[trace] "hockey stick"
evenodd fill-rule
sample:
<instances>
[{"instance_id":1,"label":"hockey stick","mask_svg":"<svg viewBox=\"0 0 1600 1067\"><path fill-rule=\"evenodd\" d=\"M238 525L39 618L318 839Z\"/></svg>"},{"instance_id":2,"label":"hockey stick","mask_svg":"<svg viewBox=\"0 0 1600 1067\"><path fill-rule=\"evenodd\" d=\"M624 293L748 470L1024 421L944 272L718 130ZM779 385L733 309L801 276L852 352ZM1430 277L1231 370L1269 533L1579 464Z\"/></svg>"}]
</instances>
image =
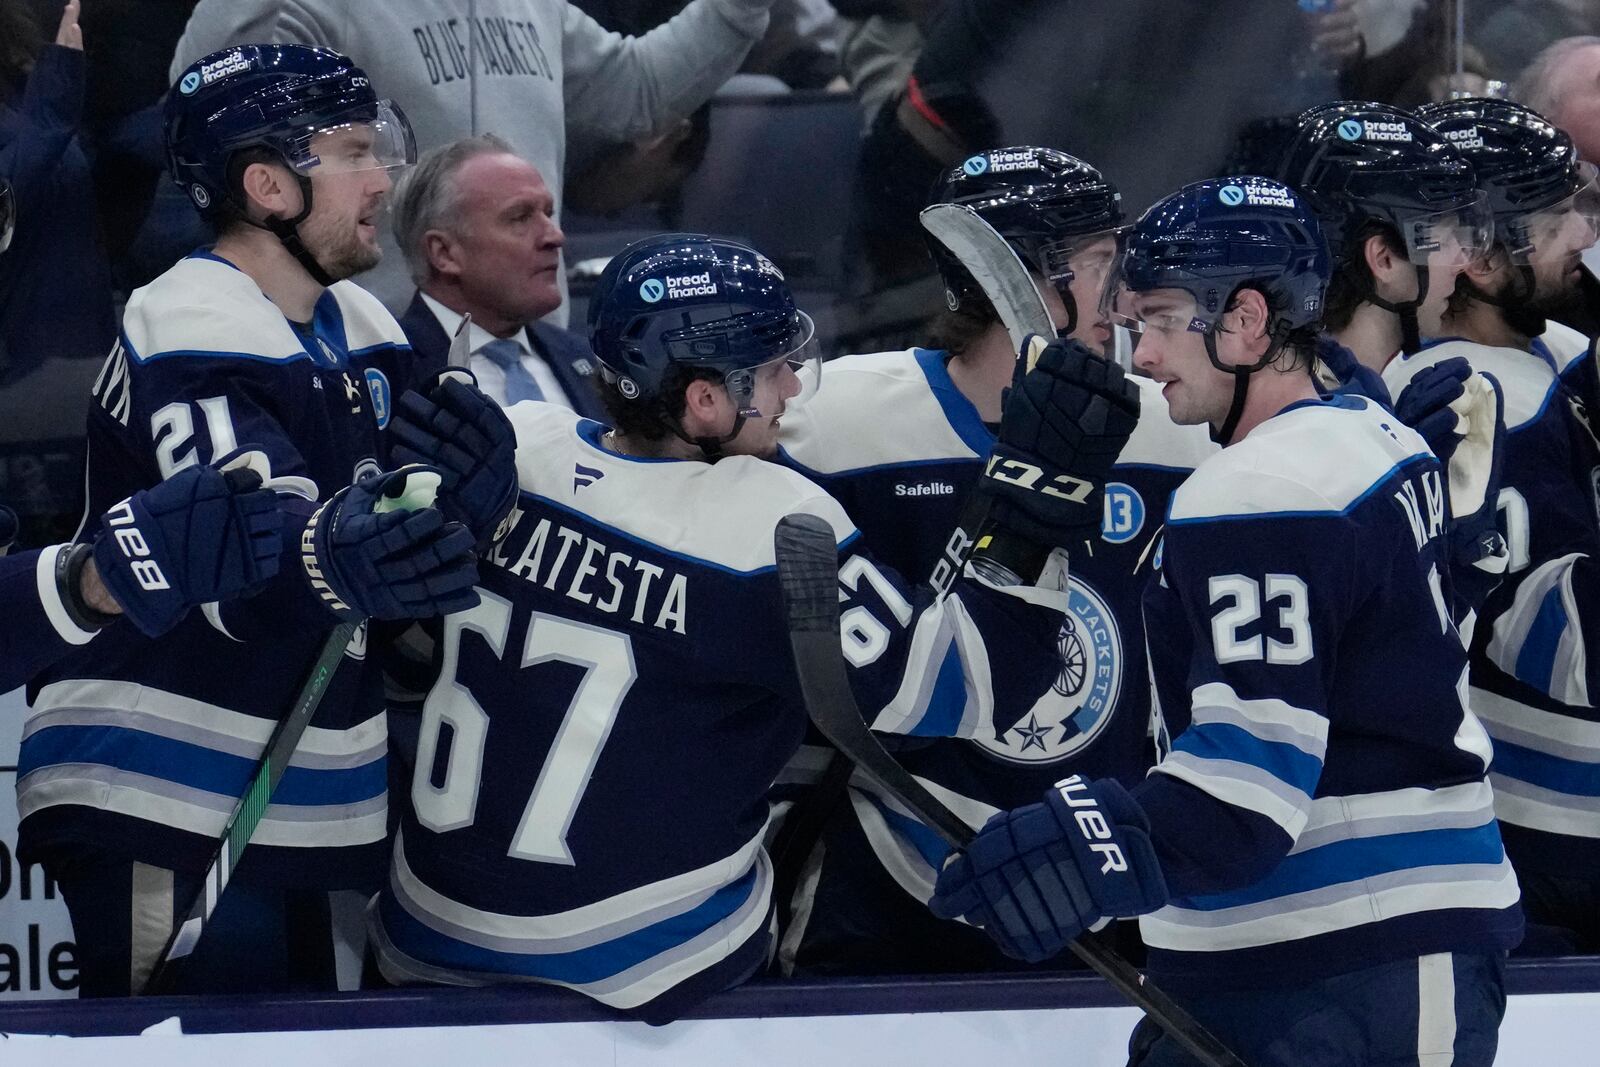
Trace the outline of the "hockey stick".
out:
<instances>
[{"instance_id":1,"label":"hockey stick","mask_svg":"<svg viewBox=\"0 0 1600 1067\"><path fill-rule=\"evenodd\" d=\"M963 205L940 203L921 210L918 221L967 269L991 303L1019 356L1030 336L1047 339L1055 336L1055 328L1031 275L1009 243L975 211ZM929 582L941 594L951 588L972 550L988 512L990 498L970 489L957 520L957 527ZM1035 344L1029 348L1025 370L1031 370L1043 345Z\"/></svg>"},{"instance_id":2,"label":"hockey stick","mask_svg":"<svg viewBox=\"0 0 1600 1067\"><path fill-rule=\"evenodd\" d=\"M340 623L326 639L287 716L276 726L248 788L236 803L226 823L221 838L182 921L176 924L141 993L145 995L165 992L175 970L174 963L192 954L227 884L257 828L305 730L318 707L346 649L362 620L356 619Z\"/></svg>"},{"instance_id":3,"label":"hockey stick","mask_svg":"<svg viewBox=\"0 0 1600 1067\"><path fill-rule=\"evenodd\" d=\"M174 963L191 955L267 809L268 805L328 687L352 638L365 619L354 617L338 624L325 640L287 715L280 721L268 739L253 779L230 813L217 846L181 920L174 927L140 995L165 992L175 972ZM436 475L419 489L397 498L379 498L373 511L413 510L432 505L439 483Z\"/></svg>"},{"instance_id":4,"label":"hockey stick","mask_svg":"<svg viewBox=\"0 0 1600 1067\"><path fill-rule=\"evenodd\" d=\"M792 650L808 715L820 731L875 782L957 850L968 846L976 834L891 757L872 733L851 691L840 644L837 547L832 527L820 517L796 513L780 520L775 533L775 554ZM1241 1060L1112 949L1086 937L1069 943L1073 952L1201 1062L1211 1067L1245 1067Z\"/></svg>"}]
</instances>

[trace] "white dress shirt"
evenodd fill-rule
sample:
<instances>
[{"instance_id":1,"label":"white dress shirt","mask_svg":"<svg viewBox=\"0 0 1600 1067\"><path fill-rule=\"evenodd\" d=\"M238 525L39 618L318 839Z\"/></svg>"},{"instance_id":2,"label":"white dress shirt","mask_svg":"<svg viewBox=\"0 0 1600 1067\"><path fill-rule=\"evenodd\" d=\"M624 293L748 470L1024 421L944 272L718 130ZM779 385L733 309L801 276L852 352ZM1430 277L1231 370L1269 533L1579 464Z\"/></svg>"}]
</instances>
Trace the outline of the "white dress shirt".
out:
<instances>
[{"instance_id":1,"label":"white dress shirt","mask_svg":"<svg viewBox=\"0 0 1600 1067\"><path fill-rule=\"evenodd\" d=\"M499 365L480 353L484 346L499 339L474 321L469 327L470 369L477 378L480 388L500 404L505 405L505 373ZM505 339L515 341L521 351L521 361L539 387L547 401L572 409L570 398L546 361L530 351L525 331L519 330L513 337ZM463 316L440 303L427 294L422 292L422 298L443 329L447 338L453 337L461 322Z\"/></svg>"}]
</instances>

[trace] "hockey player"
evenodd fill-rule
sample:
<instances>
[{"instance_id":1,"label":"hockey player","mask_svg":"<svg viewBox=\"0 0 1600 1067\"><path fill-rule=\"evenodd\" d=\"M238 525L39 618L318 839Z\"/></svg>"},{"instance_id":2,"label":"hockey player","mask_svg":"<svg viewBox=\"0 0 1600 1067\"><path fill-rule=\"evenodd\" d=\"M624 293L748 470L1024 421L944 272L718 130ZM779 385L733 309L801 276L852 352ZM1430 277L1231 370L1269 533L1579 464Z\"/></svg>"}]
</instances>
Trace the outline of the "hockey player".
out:
<instances>
[{"instance_id":1,"label":"hockey player","mask_svg":"<svg viewBox=\"0 0 1600 1067\"><path fill-rule=\"evenodd\" d=\"M1573 346L1540 344L1540 310L1577 285L1578 254L1594 239L1600 217L1591 165L1579 162L1567 136L1527 109L1500 101L1466 100L1431 108L1426 117L1472 160L1496 215L1492 253L1461 276L1438 343L1388 366L1384 378L1394 389L1446 358L1465 357L1475 369L1492 374L1505 392L1506 454L1498 505L1511 556L1508 577L1483 605L1471 645L1471 705L1495 741L1492 784L1508 853L1517 867L1529 920L1528 953L1561 955L1600 951L1600 831L1593 808L1600 791L1600 733L1592 695L1600 690L1600 675L1586 650L1600 616L1600 524L1596 516L1600 454L1584 400L1570 388L1587 359L1573 360Z\"/></svg>"},{"instance_id":2,"label":"hockey player","mask_svg":"<svg viewBox=\"0 0 1600 1067\"><path fill-rule=\"evenodd\" d=\"M656 1023L674 1018L705 995L740 982L765 963L772 941L771 866L763 846L768 787L800 742L805 723L774 574L773 529L786 513L823 515L839 536L842 648L861 702L880 730L921 735L1005 732L1055 679L1064 596L1032 585L1055 529L1101 511L1095 491L1136 418L1137 400L1117 368L1054 345L1012 398L995 450L1000 475L983 481L995 504L978 562L993 578L962 574L945 598L911 588L860 550L859 535L835 500L796 472L769 462L801 387L794 370L812 329L776 268L754 250L725 241L676 233L632 244L607 266L589 309L592 336L614 429L547 404L515 406L521 498L511 531L486 559L480 608L446 619L442 679L426 699L412 803L397 835L390 882L373 907L371 927L381 973L391 982L553 982ZM1085 484L1085 492L1040 493L1027 485ZM1019 464L1039 471L1038 479L1005 479Z\"/></svg>"},{"instance_id":3,"label":"hockey player","mask_svg":"<svg viewBox=\"0 0 1600 1067\"><path fill-rule=\"evenodd\" d=\"M192 607L235 597L277 574L281 545L281 517L273 492L262 488L260 475L245 469L225 473L210 467L191 467L150 490L140 490L102 516L95 539L0 557L0 604L5 610L0 670L0 692L12 690L125 615L131 624L150 637L166 632ZM0 545L9 543L14 524L8 509L0 508Z\"/></svg>"},{"instance_id":4,"label":"hockey player","mask_svg":"<svg viewBox=\"0 0 1600 1067\"><path fill-rule=\"evenodd\" d=\"M1009 953L1037 960L1106 918L1140 914L1151 978L1253 1067L1450 1062L1461 1067L1491 1064L1504 1003L1502 954L1521 934L1516 881L1502 849L1485 774L1491 745L1464 703L1465 650L1447 612L1442 469L1421 438L1372 401L1354 395L1321 399L1309 373L1329 262L1315 219L1293 191L1271 180L1245 178L1194 183L1151 208L1128 237L1111 292L1122 321L1142 331L1135 363L1161 385L1174 420L1225 429L1223 450L1205 461L1174 494L1146 607L1156 691L1173 736L1170 753L1135 790L1074 774L1047 791L1044 801L999 815L941 872L933 907L984 926ZM1130 1062L1145 1067L1195 1062L1146 1021L1133 1036Z\"/></svg>"},{"instance_id":5,"label":"hockey player","mask_svg":"<svg viewBox=\"0 0 1600 1067\"><path fill-rule=\"evenodd\" d=\"M461 472L446 468L450 523L440 509L374 514L380 496L404 492L408 473L381 474L380 428L390 417L389 385L375 363L407 355L403 333L375 299L344 279L378 255L373 220L390 186L389 172L415 156L405 119L344 56L297 46L260 46L209 55L185 73L168 97L166 135L171 174L220 234L214 248L195 252L130 298L120 338L94 386L88 425L88 514L241 446L261 452L288 526L283 567L260 595L191 614L155 643L113 627L34 685L17 777L20 851L59 882L74 925L84 995L115 995L140 989L207 860L270 735L329 631L343 618L403 619L463 609L476 602L474 543L499 520ZM235 991L332 985L327 891L376 888L387 853L384 718L377 667L362 630L350 646L244 859L177 988ZM439 390L436 407L456 404Z\"/></svg>"},{"instance_id":6,"label":"hockey player","mask_svg":"<svg viewBox=\"0 0 1600 1067\"><path fill-rule=\"evenodd\" d=\"M1073 769L1134 785L1154 762L1140 595L1169 495L1201 458L1216 450L1203 428L1174 426L1154 383L1131 377L1141 396L1141 419L1110 474L1103 513L1085 513L1083 527L1064 531L1075 551L1070 577L1054 572L1048 581L1064 583L1071 609L1058 639L1063 661L1053 689L1010 730L966 740L920 739L898 745L896 757L976 828L997 810L1022 804ZM1011 385L1018 358L1004 327L970 273L938 241L928 240L951 308L935 328L942 344L926 349L849 356L829 361L816 395L783 421L783 456L842 503L873 553L909 578L922 581L960 557L966 539L957 526L995 440L1004 389ZM823 820L821 837L801 871L779 960L787 971L842 973L962 972L994 969L1010 962L977 930L933 917L925 907L948 847L859 776L842 797L832 785L800 803L796 819ZM968 205L1005 237L1034 277L1057 328L1085 353L1105 356L1111 332L1099 302L1123 219L1118 191L1095 167L1049 147L1019 146L979 153L945 173L932 201Z\"/></svg>"},{"instance_id":7,"label":"hockey player","mask_svg":"<svg viewBox=\"0 0 1600 1067\"><path fill-rule=\"evenodd\" d=\"M1458 273L1487 250L1492 223L1484 195L1476 188L1471 165L1442 137L1408 111L1376 103L1333 102L1310 109L1300 117L1277 177L1302 195L1322 225L1334 265L1324 316L1325 331L1373 375L1361 376L1369 384L1397 353L1418 351L1424 336L1435 336ZM1343 378L1357 371L1340 366Z\"/></svg>"}]
</instances>

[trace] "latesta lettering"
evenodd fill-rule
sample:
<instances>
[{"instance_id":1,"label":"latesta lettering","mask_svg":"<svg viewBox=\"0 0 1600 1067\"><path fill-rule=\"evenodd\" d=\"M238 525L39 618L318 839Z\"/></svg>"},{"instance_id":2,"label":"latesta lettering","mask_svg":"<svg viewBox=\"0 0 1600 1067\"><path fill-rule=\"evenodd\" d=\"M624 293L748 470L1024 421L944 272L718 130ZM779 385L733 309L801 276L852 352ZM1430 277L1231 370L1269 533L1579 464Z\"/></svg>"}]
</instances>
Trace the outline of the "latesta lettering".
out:
<instances>
[{"instance_id":1,"label":"latesta lettering","mask_svg":"<svg viewBox=\"0 0 1600 1067\"><path fill-rule=\"evenodd\" d=\"M488 556L488 561L521 578L606 613L624 616L635 623L685 635L688 583L685 575L608 547L580 531L524 514Z\"/></svg>"}]
</instances>

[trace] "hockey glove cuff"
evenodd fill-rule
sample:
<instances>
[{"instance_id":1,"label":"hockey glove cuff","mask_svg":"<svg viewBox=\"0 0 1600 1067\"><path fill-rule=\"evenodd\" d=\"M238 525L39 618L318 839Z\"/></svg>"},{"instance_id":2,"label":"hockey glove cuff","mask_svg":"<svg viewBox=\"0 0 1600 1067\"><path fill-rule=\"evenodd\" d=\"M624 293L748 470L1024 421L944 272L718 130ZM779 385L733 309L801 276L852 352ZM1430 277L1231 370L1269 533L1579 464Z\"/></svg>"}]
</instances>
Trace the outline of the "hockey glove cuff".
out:
<instances>
[{"instance_id":1,"label":"hockey glove cuff","mask_svg":"<svg viewBox=\"0 0 1600 1067\"><path fill-rule=\"evenodd\" d=\"M930 908L939 918L962 918L986 929L1005 954L1034 963L1048 958L1103 920L1144 914L1165 905L1169 895L1151 843L1149 822L1133 798L1113 780L1089 781L1074 775L1048 790L1044 802L997 814L983 828L966 851L949 862L939 876Z\"/></svg>"},{"instance_id":2,"label":"hockey glove cuff","mask_svg":"<svg viewBox=\"0 0 1600 1067\"><path fill-rule=\"evenodd\" d=\"M421 391L411 390L400 397L388 431L392 464L423 464L437 468L444 478L438 506L448 519L466 524L480 547L487 547L505 533L501 528L517 497L516 443L514 430L501 407L479 389L468 371L446 370Z\"/></svg>"},{"instance_id":3,"label":"hockey glove cuff","mask_svg":"<svg viewBox=\"0 0 1600 1067\"><path fill-rule=\"evenodd\" d=\"M443 478L438 470L414 464L390 473L369 476L339 492L311 516L301 535L301 556L306 576L324 605L341 621L353 614L383 619L424 618L468 609L478 604L476 558L473 535L461 523L449 521L432 504Z\"/></svg>"}]
</instances>

